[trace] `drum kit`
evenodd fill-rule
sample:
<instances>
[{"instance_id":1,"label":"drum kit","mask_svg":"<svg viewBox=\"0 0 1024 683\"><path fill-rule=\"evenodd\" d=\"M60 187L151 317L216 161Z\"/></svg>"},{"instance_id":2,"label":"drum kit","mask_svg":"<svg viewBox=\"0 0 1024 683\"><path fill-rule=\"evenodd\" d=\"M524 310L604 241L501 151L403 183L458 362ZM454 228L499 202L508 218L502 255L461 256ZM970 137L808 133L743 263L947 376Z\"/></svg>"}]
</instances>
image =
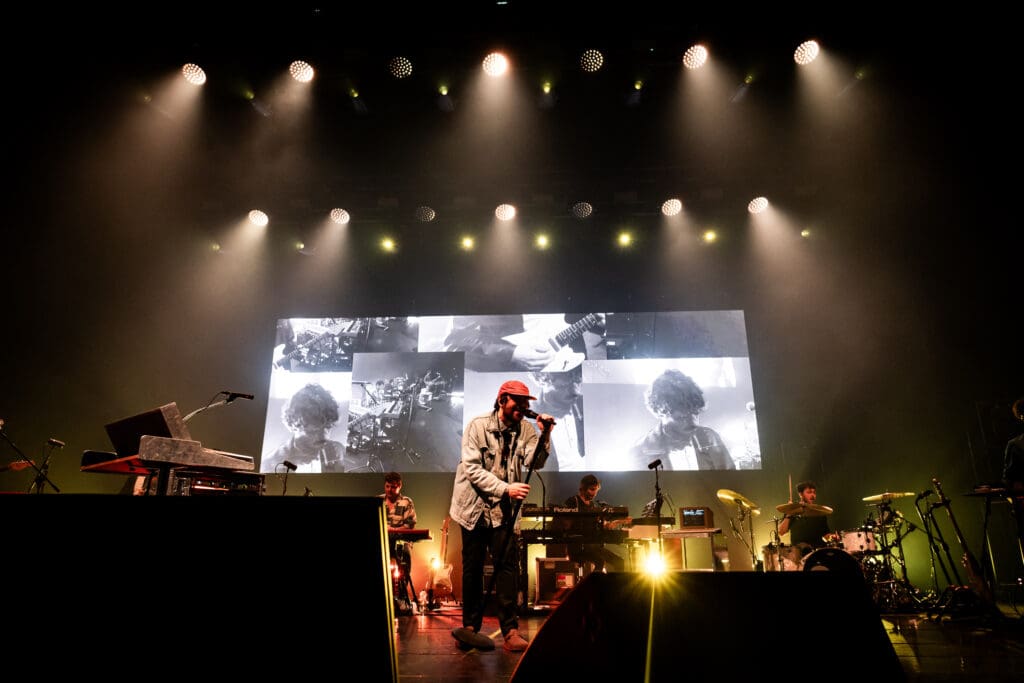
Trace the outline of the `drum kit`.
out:
<instances>
[{"instance_id":1,"label":"drum kit","mask_svg":"<svg viewBox=\"0 0 1024 683\"><path fill-rule=\"evenodd\" d=\"M860 527L831 533L822 538L823 546L806 552L799 546L782 544L779 538L778 529L783 517L773 517L768 523L775 525L774 541L762 547L765 571L838 571L851 572L863 577L870 589L874 602L881 608L894 611L916 602L918 592L908 581L902 543L902 538L914 528L892 504L895 500L916 495L911 492L886 492L861 499L869 506L877 508ZM791 502L776 506L776 511L784 516L824 516L833 514L833 509L826 506L799 502Z\"/></svg>"}]
</instances>

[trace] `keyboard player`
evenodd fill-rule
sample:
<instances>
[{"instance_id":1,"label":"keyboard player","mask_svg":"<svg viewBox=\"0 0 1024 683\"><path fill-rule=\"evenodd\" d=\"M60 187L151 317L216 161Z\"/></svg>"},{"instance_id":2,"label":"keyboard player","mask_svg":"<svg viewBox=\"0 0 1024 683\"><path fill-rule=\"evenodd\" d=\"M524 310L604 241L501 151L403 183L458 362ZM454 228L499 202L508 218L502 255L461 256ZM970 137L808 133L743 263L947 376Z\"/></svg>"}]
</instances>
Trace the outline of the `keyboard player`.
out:
<instances>
[{"instance_id":1,"label":"keyboard player","mask_svg":"<svg viewBox=\"0 0 1024 683\"><path fill-rule=\"evenodd\" d=\"M565 501L564 507L591 514L581 515L577 520L562 519L557 522L557 526L563 526L568 533L578 533L585 538L599 536L602 531L630 523L628 518L611 520L605 519L598 513L611 506L595 497L601 488L601 481L593 474L587 474L581 479L578 492ZM585 575L591 572L622 571L624 567L624 559L606 547L603 543L569 543L567 549L570 560L581 563Z\"/></svg>"}]
</instances>

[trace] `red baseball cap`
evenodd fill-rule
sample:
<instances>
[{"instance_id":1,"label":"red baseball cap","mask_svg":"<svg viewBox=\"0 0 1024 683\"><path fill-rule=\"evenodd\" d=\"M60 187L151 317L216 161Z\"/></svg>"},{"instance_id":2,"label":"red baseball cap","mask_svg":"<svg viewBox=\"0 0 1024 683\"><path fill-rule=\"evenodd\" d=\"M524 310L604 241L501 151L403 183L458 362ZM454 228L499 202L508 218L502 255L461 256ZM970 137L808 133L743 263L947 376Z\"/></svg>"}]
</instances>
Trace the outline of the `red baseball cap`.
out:
<instances>
[{"instance_id":1,"label":"red baseball cap","mask_svg":"<svg viewBox=\"0 0 1024 683\"><path fill-rule=\"evenodd\" d=\"M522 396L532 400L537 400L535 396L530 395L530 391L524 383L516 380L510 380L503 383L499 389L498 395L507 394L514 396Z\"/></svg>"}]
</instances>

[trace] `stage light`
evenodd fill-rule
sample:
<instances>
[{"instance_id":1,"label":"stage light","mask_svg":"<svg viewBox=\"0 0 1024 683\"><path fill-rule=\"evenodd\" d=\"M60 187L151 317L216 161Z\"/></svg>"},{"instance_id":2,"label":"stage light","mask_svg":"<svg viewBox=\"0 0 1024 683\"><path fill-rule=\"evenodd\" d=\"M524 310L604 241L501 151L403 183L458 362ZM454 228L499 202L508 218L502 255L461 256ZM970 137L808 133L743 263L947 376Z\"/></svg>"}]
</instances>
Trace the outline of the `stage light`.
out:
<instances>
[{"instance_id":1,"label":"stage light","mask_svg":"<svg viewBox=\"0 0 1024 683\"><path fill-rule=\"evenodd\" d=\"M498 220L505 221L509 221L515 218L517 212L515 206L508 204L500 204L495 210L495 215Z\"/></svg>"},{"instance_id":2,"label":"stage light","mask_svg":"<svg viewBox=\"0 0 1024 683\"><path fill-rule=\"evenodd\" d=\"M683 65L690 70L701 68L706 62L708 58L708 50L703 45L697 44L687 49L683 57Z\"/></svg>"},{"instance_id":3,"label":"stage light","mask_svg":"<svg viewBox=\"0 0 1024 683\"><path fill-rule=\"evenodd\" d=\"M314 246L314 248L308 248L303 241L299 240L295 242L295 248L298 253L304 256L313 256L316 250Z\"/></svg>"},{"instance_id":4,"label":"stage light","mask_svg":"<svg viewBox=\"0 0 1024 683\"><path fill-rule=\"evenodd\" d=\"M555 103L555 97L553 93L553 85L551 81L544 81L541 86L541 92L538 98L538 106L543 109L549 109L553 107Z\"/></svg>"},{"instance_id":5,"label":"stage light","mask_svg":"<svg viewBox=\"0 0 1024 683\"><path fill-rule=\"evenodd\" d=\"M679 199L673 198L665 201L661 207L661 211L664 216L674 216L679 214L682 209L682 203Z\"/></svg>"},{"instance_id":6,"label":"stage light","mask_svg":"<svg viewBox=\"0 0 1024 683\"><path fill-rule=\"evenodd\" d=\"M812 230L804 228L806 229L801 230L800 235L804 238L809 238L811 235L811 231Z\"/></svg>"},{"instance_id":7,"label":"stage light","mask_svg":"<svg viewBox=\"0 0 1024 683\"><path fill-rule=\"evenodd\" d=\"M633 235L627 231L619 233L616 240L619 246L625 248L630 246L633 242Z\"/></svg>"},{"instance_id":8,"label":"stage light","mask_svg":"<svg viewBox=\"0 0 1024 683\"><path fill-rule=\"evenodd\" d=\"M203 69L194 63L187 63L182 68L182 74L186 81L194 85L201 85L205 83L207 79L206 75Z\"/></svg>"},{"instance_id":9,"label":"stage light","mask_svg":"<svg viewBox=\"0 0 1024 683\"><path fill-rule=\"evenodd\" d=\"M266 227L269 223L269 216L263 211L254 209L249 212L248 217L249 222L254 225L260 227Z\"/></svg>"},{"instance_id":10,"label":"stage light","mask_svg":"<svg viewBox=\"0 0 1024 683\"><path fill-rule=\"evenodd\" d=\"M441 84L438 89L439 94L436 102L439 109L447 113L452 113L455 109L455 104L454 99L450 96L448 84Z\"/></svg>"},{"instance_id":11,"label":"stage light","mask_svg":"<svg viewBox=\"0 0 1024 683\"><path fill-rule=\"evenodd\" d=\"M702 235L702 240L707 243L712 243L716 241L718 237L717 232L709 229L705 231Z\"/></svg>"},{"instance_id":12,"label":"stage light","mask_svg":"<svg viewBox=\"0 0 1024 683\"><path fill-rule=\"evenodd\" d=\"M644 565L644 573L653 576L659 576L665 573L667 568L665 561L661 554L656 550L647 555Z\"/></svg>"},{"instance_id":13,"label":"stage light","mask_svg":"<svg viewBox=\"0 0 1024 683\"><path fill-rule=\"evenodd\" d=\"M436 216L435 210L427 206L420 206L415 211L414 215L417 220L424 223L428 223L434 220Z\"/></svg>"},{"instance_id":14,"label":"stage light","mask_svg":"<svg viewBox=\"0 0 1024 683\"><path fill-rule=\"evenodd\" d=\"M390 237L386 237L381 240L381 248L386 252L393 252L396 250L397 246L396 242Z\"/></svg>"},{"instance_id":15,"label":"stage light","mask_svg":"<svg viewBox=\"0 0 1024 683\"><path fill-rule=\"evenodd\" d=\"M394 57L389 64L390 73L396 78L400 79L408 77L412 75L413 69L411 61L405 57Z\"/></svg>"},{"instance_id":16,"label":"stage light","mask_svg":"<svg viewBox=\"0 0 1024 683\"><path fill-rule=\"evenodd\" d=\"M626 97L626 105L630 107L638 106L641 102L644 83L640 78L634 81L632 90Z\"/></svg>"},{"instance_id":17,"label":"stage light","mask_svg":"<svg viewBox=\"0 0 1024 683\"><path fill-rule=\"evenodd\" d=\"M468 235L462 237L460 241L460 248L466 251L470 251L474 249L475 245L475 241L473 237Z\"/></svg>"},{"instance_id":18,"label":"stage light","mask_svg":"<svg viewBox=\"0 0 1024 683\"><path fill-rule=\"evenodd\" d=\"M499 53L492 53L487 55L483 61L483 70L488 76L495 77L503 76L507 71L509 67L508 59L503 55Z\"/></svg>"},{"instance_id":19,"label":"stage light","mask_svg":"<svg viewBox=\"0 0 1024 683\"><path fill-rule=\"evenodd\" d=\"M591 204L587 202L577 202L571 209L573 215L578 219L583 220L593 214L593 208Z\"/></svg>"},{"instance_id":20,"label":"stage light","mask_svg":"<svg viewBox=\"0 0 1024 683\"><path fill-rule=\"evenodd\" d=\"M346 210L339 208L333 208L330 213L330 220L335 223L341 225L347 224L350 220L350 215Z\"/></svg>"},{"instance_id":21,"label":"stage light","mask_svg":"<svg viewBox=\"0 0 1024 683\"><path fill-rule=\"evenodd\" d=\"M311 81L314 76L314 71L311 65L301 60L296 60L290 65L289 72L292 78L299 82L306 83Z\"/></svg>"},{"instance_id":22,"label":"stage light","mask_svg":"<svg viewBox=\"0 0 1024 683\"><path fill-rule=\"evenodd\" d=\"M547 249L550 245L550 241L549 237L545 234L541 233L536 236L535 240L535 244L538 249Z\"/></svg>"},{"instance_id":23,"label":"stage light","mask_svg":"<svg viewBox=\"0 0 1024 683\"><path fill-rule=\"evenodd\" d=\"M748 211L752 214L757 214L761 213L767 209L769 205L767 198L761 196L753 199L748 203Z\"/></svg>"},{"instance_id":24,"label":"stage light","mask_svg":"<svg viewBox=\"0 0 1024 683\"><path fill-rule=\"evenodd\" d=\"M584 51L580 59L580 66L583 71L592 73L597 71L603 66L603 56L600 51L593 49L589 49Z\"/></svg>"},{"instance_id":25,"label":"stage light","mask_svg":"<svg viewBox=\"0 0 1024 683\"><path fill-rule=\"evenodd\" d=\"M799 65L807 65L814 61L820 52L819 44L813 40L808 40L798 46L794 53L794 61Z\"/></svg>"}]
</instances>

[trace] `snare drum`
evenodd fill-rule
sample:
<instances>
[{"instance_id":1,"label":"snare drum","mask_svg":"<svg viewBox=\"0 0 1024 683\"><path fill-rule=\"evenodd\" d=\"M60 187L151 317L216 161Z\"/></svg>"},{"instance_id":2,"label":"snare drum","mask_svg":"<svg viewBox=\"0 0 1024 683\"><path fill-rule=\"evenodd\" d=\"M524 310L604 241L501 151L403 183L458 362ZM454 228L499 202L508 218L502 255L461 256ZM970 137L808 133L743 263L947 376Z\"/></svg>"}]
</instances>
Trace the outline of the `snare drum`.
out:
<instances>
[{"instance_id":1,"label":"snare drum","mask_svg":"<svg viewBox=\"0 0 1024 683\"><path fill-rule=\"evenodd\" d=\"M863 572L860 562L850 554L842 550L831 548L821 548L812 552L803 559L803 571L834 571L854 574L863 578Z\"/></svg>"},{"instance_id":2,"label":"snare drum","mask_svg":"<svg viewBox=\"0 0 1024 683\"><path fill-rule=\"evenodd\" d=\"M877 550L873 531L861 529L857 530L842 531L842 547L847 552L854 554Z\"/></svg>"},{"instance_id":3,"label":"snare drum","mask_svg":"<svg viewBox=\"0 0 1024 683\"><path fill-rule=\"evenodd\" d=\"M800 548L792 545L780 545L770 544L762 547L762 554L764 562L765 570L770 572L781 571L798 571L800 567L802 555Z\"/></svg>"}]
</instances>

